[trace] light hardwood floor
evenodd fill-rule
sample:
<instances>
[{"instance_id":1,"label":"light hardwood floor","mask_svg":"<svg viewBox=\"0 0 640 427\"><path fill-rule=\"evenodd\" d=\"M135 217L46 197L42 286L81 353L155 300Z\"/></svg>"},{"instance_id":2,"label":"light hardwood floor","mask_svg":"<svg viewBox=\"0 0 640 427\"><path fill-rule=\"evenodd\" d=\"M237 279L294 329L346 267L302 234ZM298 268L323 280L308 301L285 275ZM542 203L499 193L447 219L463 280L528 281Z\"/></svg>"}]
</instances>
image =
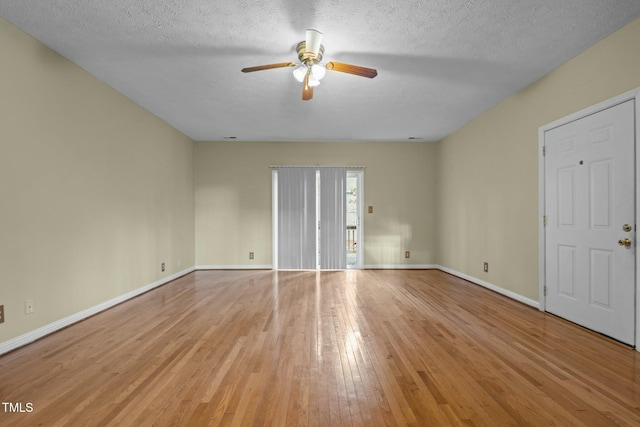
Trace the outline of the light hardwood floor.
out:
<instances>
[{"instance_id":1,"label":"light hardwood floor","mask_svg":"<svg viewBox=\"0 0 640 427\"><path fill-rule=\"evenodd\" d=\"M635 350L440 271L401 271L365 270L334 272L204 271L193 273L0 358L0 396L3 402L33 403L32 413L3 413L0 406L0 426L45 425L98 426L117 425L237 425L300 426L402 425L431 426L468 425L507 426L640 425L640 358Z\"/></svg>"}]
</instances>

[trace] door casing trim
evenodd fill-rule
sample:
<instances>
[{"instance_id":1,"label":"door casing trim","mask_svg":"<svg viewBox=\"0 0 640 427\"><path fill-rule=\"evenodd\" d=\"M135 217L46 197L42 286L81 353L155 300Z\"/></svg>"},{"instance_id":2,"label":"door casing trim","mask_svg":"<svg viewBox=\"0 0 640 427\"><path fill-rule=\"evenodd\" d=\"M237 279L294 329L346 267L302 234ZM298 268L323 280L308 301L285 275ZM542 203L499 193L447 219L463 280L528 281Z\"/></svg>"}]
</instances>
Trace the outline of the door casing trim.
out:
<instances>
[{"instance_id":1,"label":"door casing trim","mask_svg":"<svg viewBox=\"0 0 640 427\"><path fill-rule=\"evenodd\" d=\"M545 262L546 254L544 217L546 213L545 204L545 160L544 153L545 133L550 130L599 112L631 100L634 102L635 131L634 139L635 155L634 168L635 172L635 225L640 224L639 218L640 206L640 179L637 172L640 164L640 157L638 147L638 138L640 134L640 114L638 102L640 97L640 87L632 90L544 125L538 128L538 183L539 205L538 227L539 233L539 311L546 311L544 290L546 275L546 267ZM638 276L640 261L640 246L636 245L635 266L636 273L635 278L635 349L640 352L640 316L638 316L638 307L640 307L640 290Z\"/></svg>"}]
</instances>

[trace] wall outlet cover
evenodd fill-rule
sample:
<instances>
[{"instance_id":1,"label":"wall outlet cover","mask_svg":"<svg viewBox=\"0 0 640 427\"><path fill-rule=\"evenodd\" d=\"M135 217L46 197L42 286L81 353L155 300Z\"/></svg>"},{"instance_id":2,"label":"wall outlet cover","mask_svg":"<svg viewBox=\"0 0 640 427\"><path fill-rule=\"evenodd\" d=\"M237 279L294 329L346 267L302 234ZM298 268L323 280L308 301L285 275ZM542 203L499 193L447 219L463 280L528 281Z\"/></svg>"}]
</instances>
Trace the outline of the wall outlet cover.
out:
<instances>
[{"instance_id":1,"label":"wall outlet cover","mask_svg":"<svg viewBox=\"0 0 640 427\"><path fill-rule=\"evenodd\" d=\"M25 300L25 314L32 314L34 311L34 305L33 300L29 299L30 300Z\"/></svg>"}]
</instances>

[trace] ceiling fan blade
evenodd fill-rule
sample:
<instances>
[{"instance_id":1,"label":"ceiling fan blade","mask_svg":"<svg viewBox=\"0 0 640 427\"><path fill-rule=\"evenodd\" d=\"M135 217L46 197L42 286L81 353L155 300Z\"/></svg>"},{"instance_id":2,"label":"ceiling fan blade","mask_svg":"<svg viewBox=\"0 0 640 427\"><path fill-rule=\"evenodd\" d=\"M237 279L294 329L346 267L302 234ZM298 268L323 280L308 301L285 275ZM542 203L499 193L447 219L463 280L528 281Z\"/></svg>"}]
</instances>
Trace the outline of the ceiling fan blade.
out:
<instances>
[{"instance_id":1,"label":"ceiling fan blade","mask_svg":"<svg viewBox=\"0 0 640 427\"><path fill-rule=\"evenodd\" d=\"M313 95L313 87L309 85L309 74L308 72L305 76L303 83L303 87L302 100L308 100L312 99Z\"/></svg>"},{"instance_id":2,"label":"ceiling fan blade","mask_svg":"<svg viewBox=\"0 0 640 427\"><path fill-rule=\"evenodd\" d=\"M377 70L375 69L364 67L348 64L333 61L327 63L326 68L330 70L347 73L355 75L369 78L373 78L377 76Z\"/></svg>"},{"instance_id":3,"label":"ceiling fan blade","mask_svg":"<svg viewBox=\"0 0 640 427\"><path fill-rule=\"evenodd\" d=\"M288 67L294 67L296 64L293 62L284 62L280 63L270 64L260 66L250 67L243 68L241 71L245 73L270 69Z\"/></svg>"}]
</instances>

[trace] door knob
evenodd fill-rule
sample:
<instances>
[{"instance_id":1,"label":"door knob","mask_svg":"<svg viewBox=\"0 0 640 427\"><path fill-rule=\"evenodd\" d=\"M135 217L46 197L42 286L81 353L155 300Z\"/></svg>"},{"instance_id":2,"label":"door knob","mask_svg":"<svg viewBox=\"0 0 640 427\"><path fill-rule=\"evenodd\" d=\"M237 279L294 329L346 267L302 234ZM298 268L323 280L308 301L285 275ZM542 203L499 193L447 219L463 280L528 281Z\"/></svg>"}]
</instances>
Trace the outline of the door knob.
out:
<instances>
[{"instance_id":1,"label":"door knob","mask_svg":"<svg viewBox=\"0 0 640 427\"><path fill-rule=\"evenodd\" d=\"M621 246L630 247L631 245L631 240L629 238L625 238L618 241L618 244Z\"/></svg>"}]
</instances>

